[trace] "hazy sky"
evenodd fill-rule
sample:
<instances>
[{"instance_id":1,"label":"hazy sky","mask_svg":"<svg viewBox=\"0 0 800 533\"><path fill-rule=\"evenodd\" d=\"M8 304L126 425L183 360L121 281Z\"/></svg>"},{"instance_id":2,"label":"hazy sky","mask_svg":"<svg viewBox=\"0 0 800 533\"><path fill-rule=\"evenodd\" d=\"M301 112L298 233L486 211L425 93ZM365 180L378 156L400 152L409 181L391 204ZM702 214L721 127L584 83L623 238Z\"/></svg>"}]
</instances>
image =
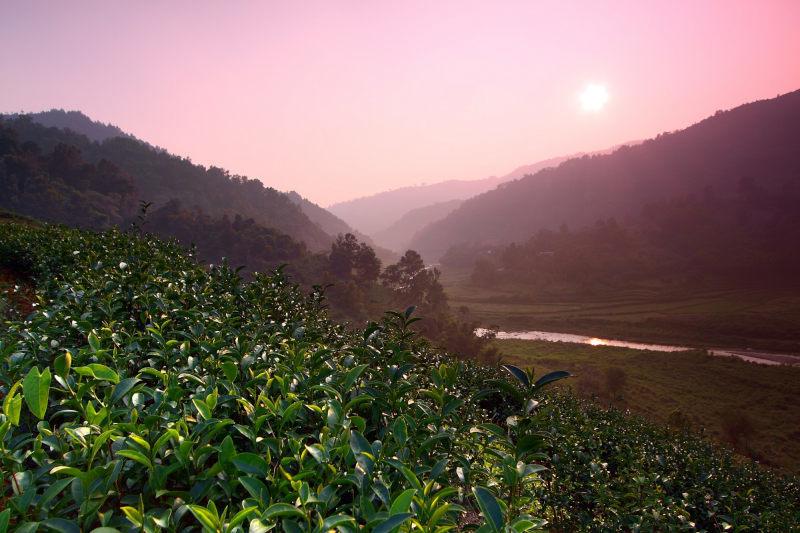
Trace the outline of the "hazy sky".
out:
<instances>
[{"instance_id":1,"label":"hazy sky","mask_svg":"<svg viewBox=\"0 0 800 533\"><path fill-rule=\"evenodd\" d=\"M202 164L216 164L284 190L294 189L322 205L399 186L456 178L467 179L498 175L543 158L596 149L682 127L721 109L800 88L800 0L775 1L597 2L342 1L262 2L38 2L0 1L0 111L36 111L55 107L82 110L94 119L113 123L142 138ZM600 112L583 111L578 94L590 83L604 86L611 98Z\"/></svg>"}]
</instances>

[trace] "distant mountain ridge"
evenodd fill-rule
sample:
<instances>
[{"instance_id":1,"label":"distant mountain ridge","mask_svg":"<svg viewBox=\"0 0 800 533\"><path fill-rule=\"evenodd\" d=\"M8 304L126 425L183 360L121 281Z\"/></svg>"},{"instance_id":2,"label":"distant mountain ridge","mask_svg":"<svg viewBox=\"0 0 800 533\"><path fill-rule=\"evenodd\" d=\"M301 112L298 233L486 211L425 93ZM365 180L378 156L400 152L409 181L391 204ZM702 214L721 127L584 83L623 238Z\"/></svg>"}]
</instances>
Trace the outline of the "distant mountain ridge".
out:
<instances>
[{"instance_id":1,"label":"distant mountain ridge","mask_svg":"<svg viewBox=\"0 0 800 533\"><path fill-rule=\"evenodd\" d=\"M421 207L408 211L389 227L374 234L374 239L394 251L401 253L407 250L414 235L428 225L443 218L456 209L464 202L460 198Z\"/></svg>"},{"instance_id":2,"label":"distant mountain ridge","mask_svg":"<svg viewBox=\"0 0 800 533\"><path fill-rule=\"evenodd\" d=\"M794 190L800 180L800 90L774 98L746 104L725 112L720 112L683 130L664 134L635 146L624 146L610 154L579 157L510 182L468 200L447 216L427 227L412 240L411 245L429 260L437 259L451 246L463 243L478 244L501 244L524 241L540 229L553 229L565 224L571 227L582 227L608 217L626 218L638 215L646 204L689 195L715 194L725 196L741 185L742 180L754 180L758 186L772 190Z\"/></svg>"},{"instance_id":3,"label":"distant mountain ridge","mask_svg":"<svg viewBox=\"0 0 800 533\"><path fill-rule=\"evenodd\" d=\"M511 174L475 180L450 180L421 185L403 187L331 205L327 209L356 229L373 237L393 225L404 215L412 210L453 200L464 200L493 188L503 182L540 169L556 165L568 157L556 157L515 169Z\"/></svg>"},{"instance_id":4,"label":"distant mountain ridge","mask_svg":"<svg viewBox=\"0 0 800 533\"><path fill-rule=\"evenodd\" d=\"M375 244L372 238L352 228L345 222L327 210L307 199L295 191L290 191L285 193L303 212L307 217L329 235L335 237L349 233L354 234L360 241L365 243L373 248L380 259L385 262L392 262L397 259L396 254Z\"/></svg>"}]
</instances>

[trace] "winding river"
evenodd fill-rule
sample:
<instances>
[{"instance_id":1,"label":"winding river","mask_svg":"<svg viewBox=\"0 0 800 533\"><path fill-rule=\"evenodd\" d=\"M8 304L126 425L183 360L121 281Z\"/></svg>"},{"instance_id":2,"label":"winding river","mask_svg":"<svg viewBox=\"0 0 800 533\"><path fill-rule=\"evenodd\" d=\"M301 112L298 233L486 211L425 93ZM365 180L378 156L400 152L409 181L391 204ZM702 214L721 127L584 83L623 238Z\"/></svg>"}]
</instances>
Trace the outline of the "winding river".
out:
<instances>
[{"instance_id":1,"label":"winding river","mask_svg":"<svg viewBox=\"0 0 800 533\"><path fill-rule=\"evenodd\" d=\"M514 332L498 331L496 338L501 339L538 340L553 342L564 342L584 344L595 346L606 346L665 352L673 352L686 351L693 348L686 346L644 343L594 337L575 334L540 331L518 331ZM726 357L734 357L748 362L769 365L787 365L800 366L800 356L787 354L757 351L746 349L713 348L708 350L711 355ZM475 333L480 336L489 331L479 327Z\"/></svg>"}]
</instances>

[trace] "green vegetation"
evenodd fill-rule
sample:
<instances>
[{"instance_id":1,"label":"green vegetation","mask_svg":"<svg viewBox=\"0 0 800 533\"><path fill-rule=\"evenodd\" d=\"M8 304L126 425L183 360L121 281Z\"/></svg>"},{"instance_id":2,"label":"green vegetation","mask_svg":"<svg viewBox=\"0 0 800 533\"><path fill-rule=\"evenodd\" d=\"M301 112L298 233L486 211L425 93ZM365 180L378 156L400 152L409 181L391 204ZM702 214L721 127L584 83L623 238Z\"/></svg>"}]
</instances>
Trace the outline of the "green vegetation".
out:
<instances>
[{"instance_id":1,"label":"green vegetation","mask_svg":"<svg viewBox=\"0 0 800 533\"><path fill-rule=\"evenodd\" d=\"M800 368L755 365L731 358L709 356L699 351L665 353L612 347L524 340L496 340L505 361L524 367L532 366L541 372L559 369L570 370L576 377L565 384L584 397L595 399L598 403L632 411L658 423L703 432L731 446L738 452L762 463L794 472L800 472L800 408L796 400L800 395Z\"/></svg>"},{"instance_id":2,"label":"green vegetation","mask_svg":"<svg viewBox=\"0 0 800 533\"><path fill-rule=\"evenodd\" d=\"M505 330L536 330L583 334L591 336L702 347L721 347L748 348L800 353L800 343L796 337L800 327L800 287L762 288L688 289L684 287L666 287L662 285L641 285L620 289L598 290L584 294L572 293L542 294L523 284L500 284L489 287L475 286L465 271L445 269L441 280L453 308L467 307L475 320L485 325L498 325Z\"/></svg>"},{"instance_id":3,"label":"green vegetation","mask_svg":"<svg viewBox=\"0 0 800 533\"><path fill-rule=\"evenodd\" d=\"M318 291L306 297L279 275L256 275L249 284L225 266L204 270L174 245L113 231L98 235L60 228L4 224L0 226L0 259L7 270L29 276L36 286L35 307L27 316L15 311L0 327L0 466L0 531L128 531L193 530L220 531L444 531L456 527L486 531L522 531L542 527L546 518L556 530L793 530L800 519L800 489L795 479L778 477L751 464L738 464L730 454L688 434L676 435L623 415L585 405L567 395L544 396L540 389L565 373L548 374L538 380L514 366L504 372L443 356L415 336L412 309L352 332L327 320Z\"/></svg>"},{"instance_id":4,"label":"green vegetation","mask_svg":"<svg viewBox=\"0 0 800 533\"><path fill-rule=\"evenodd\" d=\"M0 117L0 186L4 193L0 198L0 207L43 220L94 229L105 229L112 225L124 225L137 211L141 201L152 203L153 212L173 200L178 200L187 210L198 211L214 220L238 215L304 243L310 250L321 251L329 247L334 238L312 222L286 194L266 186L259 180L232 174L221 168L201 166L130 137L111 137L95 143L75 131L43 126L25 115L14 118Z\"/></svg>"}]
</instances>

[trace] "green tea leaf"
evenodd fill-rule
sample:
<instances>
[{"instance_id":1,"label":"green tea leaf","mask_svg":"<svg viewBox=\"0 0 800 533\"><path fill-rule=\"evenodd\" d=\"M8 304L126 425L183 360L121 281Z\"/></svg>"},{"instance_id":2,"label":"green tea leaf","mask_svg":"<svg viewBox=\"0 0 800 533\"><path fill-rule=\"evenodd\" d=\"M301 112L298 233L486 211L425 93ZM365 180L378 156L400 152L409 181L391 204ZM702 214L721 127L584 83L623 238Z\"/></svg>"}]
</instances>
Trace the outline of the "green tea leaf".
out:
<instances>
[{"instance_id":1,"label":"green tea leaf","mask_svg":"<svg viewBox=\"0 0 800 533\"><path fill-rule=\"evenodd\" d=\"M41 525L60 533L81 533L80 527L74 522L61 518L51 518L41 522Z\"/></svg>"},{"instance_id":2,"label":"green tea leaf","mask_svg":"<svg viewBox=\"0 0 800 533\"><path fill-rule=\"evenodd\" d=\"M412 488L406 490L396 497L392 503L390 510L390 515L394 515L398 514L407 513L410 507L413 498L417 491L417 490Z\"/></svg>"},{"instance_id":3,"label":"green tea leaf","mask_svg":"<svg viewBox=\"0 0 800 533\"><path fill-rule=\"evenodd\" d=\"M487 489L480 486L475 486L472 490L481 511L487 524L491 527L493 531L501 531L504 526L504 520L502 508L494 495Z\"/></svg>"},{"instance_id":4,"label":"green tea leaf","mask_svg":"<svg viewBox=\"0 0 800 533\"><path fill-rule=\"evenodd\" d=\"M305 514L295 506L284 503L277 503L272 505L262 514L261 518L266 519L283 517L294 516L300 518L305 518Z\"/></svg>"},{"instance_id":5,"label":"green tea leaf","mask_svg":"<svg viewBox=\"0 0 800 533\"><path fill-rule=\"evenodd\" d=\"M86 366L77 367L73 370L79 375L92 378L103 381L108 381L112 383L119 383L120 380L118 375L115 371L104 365L97 363L93 363Z\"/></svg>"},{"instance_id":6,"label":"green tea leaf","mask_svg":"<svg viewBox=\"0 0 800 533\"><path fill-rule=\"evenodd\" d=\"M214 513L213 513L204 507L197 505L188 505L188 508L195 517L203 526L205 530L215 533L220 530L220 525L218 520Z\"/></svg>"},{"instance_id":7,"label":"green tea leaf","mask_svg":"<svg viewBox=\"0 0 800 533\"><path fill-rule=\"evenodd\" d=\"M127 378L120 381L114 388L110 399L111 403L115 403L121 399L132 390L135 385L140 381L138 378Z\"/></svg>"},{"instance_id":8,"label":"green tea leaf","mask_svg":"<svg viewBox=\"0 0 800 533\"><path fill-rule=\"evenodd\" d=\"M17 389L22 385L22 381L17 381L10 389L3 401L3 411L13 425L18 426L21 412L22 397L16 394Z\"/></svg>"},{"instance_id":9,"label":"green tea leaf","mask_svg":"<svg viewBox=\"0 0 800 533\"><path fill-rule=\"evenodd\" d=\"M372 533L390 533L412 517L414 515L410 513L402 513L391 516L377 525L372 531Z\"/></svg>"},{"instance_id":10,"label":"green tea leaf","mask_svg":"<svg viewBox=\"0 0 800 533\"><path fill-rule=\"evenodd\" d=\"M232 460L237 469L248 474L254 474L264 476L266 476L268 469L268 464L262 457L253 453L246 452L237 454Z\"/></svg>"},{"instance_id":11,"label":"green tea leaf","mask_svg":"<svg viewBox=\"0 0 800 533\"><path fill-rule=\"evenodd\" d=\"M23 395L26 403L33 414L39 419L43 419L45 415L48 405L49 391L51 376L49 368L45 368L44 372L40 373L37 367L32 367L24 379L23 384Z\"/></svg>"},{"instance_id":12,"label":"green tea leaf","mask_svg":"<svg viewBox=\"0 0 800 533\"><path fill-rule=\"evenodd\" d=\"M506 370L515 378L525 387L530 387L530 381L525 371L514 365L509 364L505 364L501 366Z\"/></svg>"},{"instance_id":13,"label":"green tea leaf","mask_svg":"<svg viewBox=\"0 0 800 533\"><path fill-rule=\"evenodd\" d=\"M570 372L566 371L555 371L549 373L545 375L540 378L535 382L534 387L539 388L550 383L566 378L571 376Z\"/></svg>"}]
</instances>

